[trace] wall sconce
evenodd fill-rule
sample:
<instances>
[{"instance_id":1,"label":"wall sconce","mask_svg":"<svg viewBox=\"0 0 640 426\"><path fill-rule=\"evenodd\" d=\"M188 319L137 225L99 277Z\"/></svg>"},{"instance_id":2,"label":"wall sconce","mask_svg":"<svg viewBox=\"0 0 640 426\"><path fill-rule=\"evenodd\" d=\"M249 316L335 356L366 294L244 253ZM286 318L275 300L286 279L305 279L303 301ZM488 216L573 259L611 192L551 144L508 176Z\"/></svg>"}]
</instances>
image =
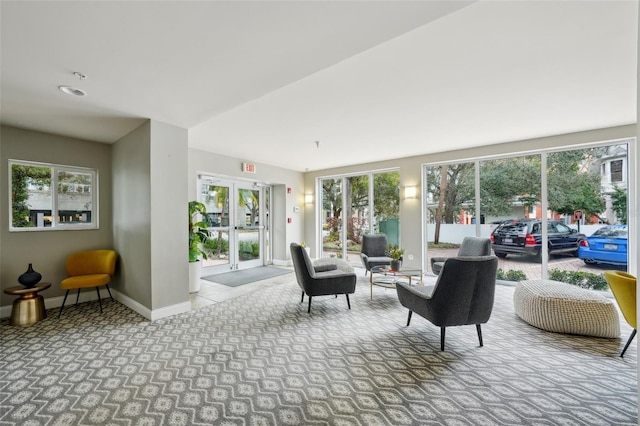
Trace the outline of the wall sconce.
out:
<instances>
[{"instance_id":1,"label":"wall sconce","mask_svg":"<svg viewBox=\"0 0 640 426\"><path fill-rule=\"evenodd\" d=\"M314 198L313 194L305 194L304 198L305 202L305 204L313 204Z\"/></svg>"},{"instance_id":2,"label":"wall sconce","mask_svg":"<svg viewBox=\"0 0 640 426\"><path fill-rule=\"evenodd\" d=\"M416 186L405 186L404 190L405 192L405 199L411 199L416 198Z\"/></svg>"}]
</instances>

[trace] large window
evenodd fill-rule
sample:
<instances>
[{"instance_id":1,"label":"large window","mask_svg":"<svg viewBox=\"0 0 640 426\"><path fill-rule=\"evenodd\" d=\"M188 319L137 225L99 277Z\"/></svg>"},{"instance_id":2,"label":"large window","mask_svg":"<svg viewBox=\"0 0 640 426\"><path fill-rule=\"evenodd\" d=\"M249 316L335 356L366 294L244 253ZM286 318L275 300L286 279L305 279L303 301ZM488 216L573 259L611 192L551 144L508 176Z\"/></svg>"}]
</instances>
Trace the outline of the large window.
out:
<instances>
[{"instance_id":1,"label":"large window","mask_svg":"<svg viewBox=\"0 0 640 426\"><path fill-rule=\"evenodd\" d=\"M325 178L320 180L322 207L322 246L321 257L329 257L333 256L344 258L350 262L359 265L362 236L367 233L385 233L390 244L399 244L399 171L381 171L349 176Z\"/></svg>"},{"instance_id":2,"label":"large window","mask_svg":"<svg viewBox=\"0 0 640 426\"><path fill-rule=\"evenodd\" d=\"M9 227L11 231L20 231L78 229L94 229L98 228L97 211L97 171L92 169L13 160L9 160L10 204Z\"/></svg>"},{"instance_id":3,"label":"large window","mask_svg":"<svg viewBox=\"0 0 640 426\"><path fill-rule=\"evenodd\" d=\"M492 250L499 258L499 275L512 280L549 278L559 280L565 275L586 272L599 277L605 269L626 270L628 261L627 244L627 144L588 146L587 147L515 157L494 158L465 163L437 164L425 166L424 177L426 193L425 202L426 216L427 266L431 257L455 255L462 238L472 235L492 238ZM599 237L604 230L608 230L606 238Z\"/></svg>"}]
</instances>

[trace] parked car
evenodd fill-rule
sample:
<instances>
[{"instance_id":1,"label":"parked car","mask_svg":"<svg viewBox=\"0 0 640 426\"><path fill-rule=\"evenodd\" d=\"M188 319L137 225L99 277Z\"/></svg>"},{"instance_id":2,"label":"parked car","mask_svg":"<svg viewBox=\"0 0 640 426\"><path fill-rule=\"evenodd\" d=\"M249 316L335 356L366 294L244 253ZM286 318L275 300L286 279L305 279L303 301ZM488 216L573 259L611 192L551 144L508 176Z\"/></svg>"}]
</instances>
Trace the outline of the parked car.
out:
<instances>
[{"instance_id":1,"label":"parked car","mask_svg":"<svg viewBox=\"0 0 640 426\"><path fill-rule=\"evenodd\" d=\"M627 265L627 253L628 229L627 225L609 225L598 229L590 236L581 242L577 256L587 264L592 264L603 263L615 265Z\"/></svg>"},{"instance_id":2,"label":"parked car","mask_svg":"<svg viewBox=\"0 0 640 426\"><path fill-rule=\"evenodd\" d=\"M499 225L491 234L492 248L496 256L503 258L510 254L532 255L540 258L542 254L542 221L535 219L523 219L506 221ZM586 236L559 221L549 220L547 224L548 246L548 254L553 255L566 253L577 257L580 243Z\"/></svg>"}]
</instances>

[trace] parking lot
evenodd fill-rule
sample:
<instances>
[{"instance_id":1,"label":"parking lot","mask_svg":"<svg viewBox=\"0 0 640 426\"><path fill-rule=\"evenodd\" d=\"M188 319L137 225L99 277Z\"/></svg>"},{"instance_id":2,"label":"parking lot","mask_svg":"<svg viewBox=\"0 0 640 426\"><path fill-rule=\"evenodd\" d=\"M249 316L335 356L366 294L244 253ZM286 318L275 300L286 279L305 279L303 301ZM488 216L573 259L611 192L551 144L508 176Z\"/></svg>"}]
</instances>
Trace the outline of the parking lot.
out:
<instances>
[{"instance_id":1,"label":"parking lot","mask_svg":"<svg viewBox=\"0 0 640 426\"><path fill-rule=\"evenodd\" d=\"M586 265L581 259L568 255L553 256L549 259L548 270L557 269L571 271L581 271L601 274L607 270L619 270L626 271L625 267L610 265ZM506 272L510 270L519 270L524 272L528 279L541 279L542 269L540 261L533 256L515 255L509 255L505 258L499 258L499 268ZM458 248L454 249L429 249L428 253L428 257L451 257L457 254ZM428 273L430 271L430 260L427 266Z\"/></svg>"}]
</instances>

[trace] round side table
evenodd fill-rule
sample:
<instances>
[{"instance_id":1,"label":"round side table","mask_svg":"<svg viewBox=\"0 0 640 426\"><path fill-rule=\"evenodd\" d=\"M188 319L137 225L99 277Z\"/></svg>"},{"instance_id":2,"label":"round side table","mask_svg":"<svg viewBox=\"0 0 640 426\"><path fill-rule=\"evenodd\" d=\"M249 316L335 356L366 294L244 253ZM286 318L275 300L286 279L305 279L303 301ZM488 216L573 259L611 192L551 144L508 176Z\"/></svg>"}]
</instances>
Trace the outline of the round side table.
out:
<instances>
[{"instance_id":1,"label":"round side table","mask_svg":"<svg viewBox=\"0 0 640 426\"><path fill-rule=\"evenodd\" d=\"M47 289L52 285L49 283L40 283L30 288L22 286L16 286L5 289L4 294L21 296L13 302L12 310L10 318L10 325L23 326L28 326L36 323L46 317L46 313L43 296L36 294L39 292Z\"/></svg>"}]
</instances>

